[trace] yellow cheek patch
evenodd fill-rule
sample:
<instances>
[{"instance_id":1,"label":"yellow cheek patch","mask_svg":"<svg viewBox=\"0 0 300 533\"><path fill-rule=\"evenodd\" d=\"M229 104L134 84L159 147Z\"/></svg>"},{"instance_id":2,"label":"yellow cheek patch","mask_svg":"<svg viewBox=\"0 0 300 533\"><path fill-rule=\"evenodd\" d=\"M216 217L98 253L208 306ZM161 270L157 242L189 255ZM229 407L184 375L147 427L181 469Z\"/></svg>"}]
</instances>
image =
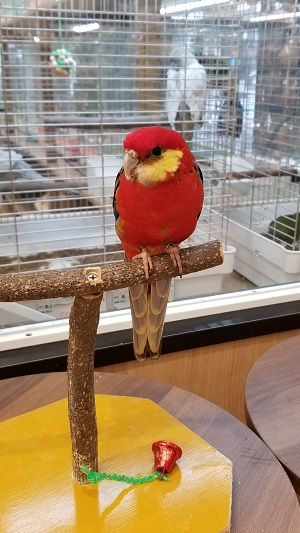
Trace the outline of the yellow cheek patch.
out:
<instances>
[{"instance_id":1,"label":"yellow cheek patch","mask_svg":"<svg viewBox=\"0 0 300 533\"><path fill-rule=\"evenodd\" d=\"M145 185L162 181L166 179L168 174L173 174L178 170L183 154L182 150L168 149L158 158L154 160L150 160L149 162L138 165L137 170L137 178L139 182Z\"/></svg>"}]
</instances>

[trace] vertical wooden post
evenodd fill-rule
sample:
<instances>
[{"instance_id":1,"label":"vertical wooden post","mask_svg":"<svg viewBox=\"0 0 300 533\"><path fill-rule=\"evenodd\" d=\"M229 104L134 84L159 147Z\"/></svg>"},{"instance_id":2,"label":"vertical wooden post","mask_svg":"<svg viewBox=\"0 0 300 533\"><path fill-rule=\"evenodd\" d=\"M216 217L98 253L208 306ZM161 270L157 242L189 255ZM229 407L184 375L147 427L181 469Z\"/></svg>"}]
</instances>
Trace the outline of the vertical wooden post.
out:
<instances>
[{"instance_id":1,"label":"vertical wooden post","mask_svg":"<svg viewBox=\"0 0 300 533\"><path fill-rule=\"evenodd\" d=\"M16 139L16 129L14 113L13 92L12 94L11 74L9 66L9 59L8 42L9 38L7 32L2 32L2 76L3 90L4 102L5 124L5 136L7 140L9 145L17 144Z\"/></svg>"},{"instance_id":2,"label":"vertical wooden post","mask_svg":"<svg viewBox=\"0 0 300 533\"><path fill-rule=\"evenodd\" d=\"M146 112L152 111L157 112L161 110L161 105L160 100L162 96L161 85L161 79L162 65L160 57L162 53L161 38L161 30L160 17L156 11L156 3L145 0L138 0L138 7L137 24L139 39L137 63L138 65L137 77L138 75L139 103L139 111Z\"/></svg>"},{"instance_id":3,"label":"vertical wooden post","mask_svg":"<svg viewBox=\"0 0 300 533\"><path fill-rule=\"evenodd\" d=\"M73 475L74 481L80 484L87 484L86 475L81 471L82 464L94 471L98 471L98 450L97 427L94 392L94 356L96 336L103 293L88 296L76 295L74 301L70 315L69 349L68 354L68 404L72 447L73 467Z\"/></svg>"}]
</instances>

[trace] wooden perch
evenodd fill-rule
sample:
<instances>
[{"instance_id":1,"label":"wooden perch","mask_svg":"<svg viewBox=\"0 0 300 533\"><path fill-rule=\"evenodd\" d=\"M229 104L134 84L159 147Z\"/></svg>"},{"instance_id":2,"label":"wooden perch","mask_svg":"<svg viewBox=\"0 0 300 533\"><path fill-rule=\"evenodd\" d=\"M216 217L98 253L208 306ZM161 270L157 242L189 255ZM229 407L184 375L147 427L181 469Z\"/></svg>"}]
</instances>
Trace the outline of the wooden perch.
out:
<instances>
[{"instance_id":1,"label":"wooden perch","mask_svg":"<svg viewBox=\"0 0 300 533\"><path fill-rule=\"evenodd\" d=\"M117 132L119 132L121 127L122 129L126 128L131 130L137 127L156 125L169 125L168 118L166 113L162 113L160 114L138 115L126 117L119 116L101 117L101 123L97 118L72 115L67 116L55 115L51 114L51 116L47 115L43 116L45 124L61 128L68 128L73 127L84 129L113 129Z\"/></svg>"},{"instance_id":2,"label":"wooden perch","mask_svg":"<svg viewBox=\"0 0 300 533\"><path fill-rule=\"evenodd\" d=\"M10 302L74 296L79 294L84 295L98 294L106 291L119 289L133 285L146 283L142 261L138 259L133 261L106 265L102 267L79 268L53 271L44 271L31 274L27 273L21 274L0 274L0 301ZM221 244L218 240L183 249L180 252L184 274L203 270L223 264L223 253ZM178 275L178 269L174 267L171 258L167 253L153 257L154 270L150 277L149 282Z\"/></svg>"},{"instance_id":3,"label":"wooden perch","mask_svg":"<svg viewBox=\"0 0 300 533\"><path fill-rule=\"evenodd\" d=\"M239 180L247 178L252 179L256 178L275 177L283 177L285 176L298 177L298 172L297 168L283 168L279 169L269 168L264 169L248 170L237 172L233 171L226 174L227 178L237 179Z\"/></svg>"},{"instance_id":4,"label":"wooden perch","mask_svg":"<svg viewBox=\"0 0 300 533\"><path fill-rule=\"evenodd\" d=\"M68 353L68 407L72 448L73 468L73 477L75 482L82 484L87 484L86 476L82 471L81 466L85 465L92 471L98 471L98 448L96 412L94 393L94 356L96 336L99 318L102 293L94 296L83 296L79 295L75 297L70 316L69 348Z\"/></svg>"},{"instance_id":5,"label":"wooden perch","mask_svg":"<svg viewBox=\"0 0 300 533\"><path fill-rule=\"evenodd\" d=\"M63 180L58 179L54 180L47 178L42 179L42 176L40 180L20 180L16 179L12 181L0 181L0 193L11 193L20 192L24 193L27 192L56 191L60 190L69 192L71 188L72 189L76 189L76 191L72 191L78 195L80 188L88 188L88 183L86 178L82 178L74 179L71 178Z\"/></svg>"},{"instance_id":6,"label":"wooden perch","mask_svg":"<svg viewBox=\"0 0 300 533\"><path fill-rule=\"evenodd\" d=\"M97 428L94 393L94 355L97 329L99 320L100 306L104 291L122 288L146 282L142 260L136 260L129 262L112 264L101 267L80 268L60 271L45 271L32 274L0 274L0 301L8 302L71 296L75 296L70 315L69 348L68 355L68 408L71 434L74 481L80 484L87 484L87 479L81 468L83 465L93 471L98 471L98 451ZM223 261L222 247L220 241L215 241L184 249L180 252L184 274L195 272L221 265ZM179 275L168 253L152 257L154 268L149 281Z\"/></svg>"}]
</instances>

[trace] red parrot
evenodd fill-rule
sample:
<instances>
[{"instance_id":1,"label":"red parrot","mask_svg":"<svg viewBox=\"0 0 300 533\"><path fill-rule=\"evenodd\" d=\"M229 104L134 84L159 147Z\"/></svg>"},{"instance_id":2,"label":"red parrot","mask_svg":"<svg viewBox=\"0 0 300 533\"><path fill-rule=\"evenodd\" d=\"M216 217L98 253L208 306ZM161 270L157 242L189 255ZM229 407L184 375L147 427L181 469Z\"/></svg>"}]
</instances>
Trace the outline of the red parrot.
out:
<instances>
[{"instance_id":1,"label":"red parrot","mask_svg":"<svg viewBox=\"0 0 300 533\"><path fill-rule=\"evenodd\" d=\"M201 171L182 136L176 131L156 126L151 126L139 129L127 135L124 141L124 165L119 172L116 179L113 201L113 206L116 223L116 232L124 249L126 260L142 257L147 280L153 267L151 256L157 254L168 252L181 275L182 269L178 245L190 236L195 228L203 205L203 179ZM142 360L148 355L153 358L158 358L161 350L161 340L168 298L170 289L171 278L144 285L131 286L129 290L133 328L133 338L134 352L137 359Z\"/></svg>"}]
</instances>

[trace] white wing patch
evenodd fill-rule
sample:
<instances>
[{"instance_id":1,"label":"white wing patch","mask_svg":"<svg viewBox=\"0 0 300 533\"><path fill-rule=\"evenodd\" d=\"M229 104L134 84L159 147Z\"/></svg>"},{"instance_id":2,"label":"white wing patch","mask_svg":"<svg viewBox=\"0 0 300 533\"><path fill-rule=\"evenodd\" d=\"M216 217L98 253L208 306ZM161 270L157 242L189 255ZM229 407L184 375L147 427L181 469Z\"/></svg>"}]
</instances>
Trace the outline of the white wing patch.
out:
<instances>
[{"instance_id":1,"label":"white wing patch","mask_svg":"<svg viewBox=\"0 0 300 533\"><path fill-rule=\"evenodd\" d=\"M190 51L183 50L178 48L174 48L171 53L173 66L167 71L166 96L166 110L171 127L175 130L175 121L178 120L178 112L180 108L188 108L190 112L191 120L196 124L202 121L206 103L207 79L205 68L201 65ZM174 66L177 62L176 68Z\"/></svg>"},{"instance_id":2,"label":"white wing patch","mask_svg":"<svg viewBox=\"0 0 300 533\"><path fill-rule=\"evenodd\" d=\"M168 118L170 124L172 129L175 130L175 122L176 118L182 98L182 92L181 87L179 70L173 68L169 68L167 72L166 93L166 99L165 106Z\"/></svg>"},{"instance_id":3,"label":"white wing patch","mask_svg":"<svg viewBox=\"0 0 300 533\"><path fill-rule=\"evenodd\" d=\"M198 62L195 58L191 58L187 64L186 68L181 68L180 73L181 88L183 93L185 102L188 107L189 108L192 120L196 123L202 120L205 107L206 100L207 78L205 68L201 65Z\"/></svg>"}]
</instances>

